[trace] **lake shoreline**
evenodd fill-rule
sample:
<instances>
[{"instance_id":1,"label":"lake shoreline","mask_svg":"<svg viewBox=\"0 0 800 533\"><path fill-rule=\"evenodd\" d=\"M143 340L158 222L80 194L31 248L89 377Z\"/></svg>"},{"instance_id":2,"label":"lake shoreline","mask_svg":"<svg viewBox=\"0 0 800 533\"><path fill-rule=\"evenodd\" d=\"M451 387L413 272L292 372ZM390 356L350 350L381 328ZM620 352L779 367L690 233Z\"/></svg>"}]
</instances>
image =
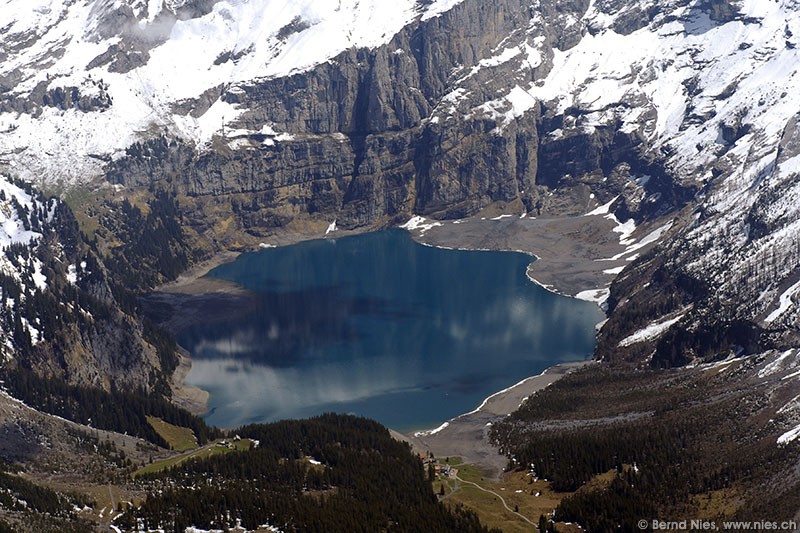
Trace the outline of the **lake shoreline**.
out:
<instances>
[{"instance_id":1,"label":"lake shoreline","mask_svg":"<svg viewBox=\"0 0 800 533\"><path fill-rule=\"evenodd\" d=\"M195 298L199 299L226 296L247 296L247 291L242 287L232 282L204 277L213 269L236 260L242 253L234 251L223 251L192 267L172 281L162 284L146 295L149 298L159 300L173 307L178 300ZM202 417L208 412L210 393L204 389L185 383L192 366L191 354L182 346L178 345L177 355L178 363L169 381L172 394L172 403L194 415ZM174 334L174 330L180 324L168 322L159 322ZM191 322L192 316L182 318Z\"/></svg>"},{"instance_id":2,"label":"lake shoreline","mask_svg":"<svg viewBox=\"0 0 800 533\"><path fill-rule=\"evenodd\" d=\"M515 251L529 255L533 260L527 271L528 279L552 292L567 296L575 292L575 278L563 283L546 283L539 281L542 277L550 281L551 276L558 275L558 268L575 250L568 247L565 258L563 246L549 254L538 254L533 250L542 247L542 241L552 240L552 234L534 243L519 243L520 236L529 237L529 229L520 235L517 226L521 223L530 225L534 219L518 220L488 221L473 217L459 221L451 221L423 230L407 228L414 241L428 246L469 250ZM517 409L521 401L509 403L508 398L517 398L516 391L525 391L527 396L545 387L566 373L563 369L564 365L556 365L535 376L531 376L508 388L490 395L477 410L457 416L448 421L448 428L423 438L409 434L401 435L418 448L432 445L433 451L453 446L459 441L450 437L457 427L476 429L475 419L505 416ZM222 252L195 266L175 280L159 287L154 291L180 298L213 294L246 296L247 290L235 283L204 277L209 272L219 266L236 260L240 252ZM191 368L191 355L182 349L180 363L171 380L176 403L196 414L207 413L209 396L208 392L186 384L185 380ZM601 273L595 257L585 258L583 268L590 262L591 275L580 279L579 289L594 288L608 284L610 277ZM594 256L608 256L620 246L617 242L606 242L599 253L588 254ZM488 456L488 441L482 437L483 446L475 461L480 462ZM497 458L492 458L488 465L496 468L499 464ZM536 278L531 272L533 265L539 265ZM545 266L541 255L552 255ZM341 235L330 234L318 237L330 239ZM566 364L570 370L573 365L582 366L587 362ZM342 237L360 232L342 232ZM297 239L287 239L286 245L291 244ZM569 223L560 228L566 233ZM454 453L448 455L469 455L469 453ZM585 224L590 221L584 218L581 222ZM487 231L493 238L489 242ZM541 223L554 223L546 220Z\"/></svg>"},{"instance_id":3,"label":"lake shoreline","mask_svg":"<svg viewBox=\"0 0 800 533\"><path fill-rule=\"evenodd\" d=\"M619 241L613 229L617 226L605 217L579 215L547 217L513 217L488 219L477 215L462 219L399 226L407 231L415 242L437 248L470 251L503 251L523 253L533 258L526 274L531 281L556 294L572 297L583 291L607 288L616 275L605 272L612 267L624 266L629 263L625 258L610 259L626 249ZM215 268L235 260L244 252L228 250L219 252L208 259L195 265L172 281L163 284L152 291L198 295L204 292L235 292L242 289L234 283L203 277ZM367 227L362 230L343 230L315 235L289 231L273 235L270 243L244 251L256 253L260 249L287 246L311 240L334 239L383 230L398 226L380 227ZM643 247L640 252L645 252L650 247Z\"/></svg>"},{"instance_id":4,"label":"lake shoreline","mask_svg":"<svg viewBox=\"0 0 800 533\"><path fill-rule=\"evenodd\" d=\"M198 387L193 386L186 383L186 378L191 368L191 358L186 350L179 346L178 355L178 364L171 378L170 383L172 394L172 403L194 415L201 417L207 413L210 396L209 392Z\"/></svg>"},{"instance_id":5,"label":"lake shoreline","mask_svg":"<svg viewBox=\"0 0 800 533\"><path fill-rule=\"evenodd\" d=\"M210 293L222 293L231 294L241 292L243 288L234 283L214 278L207 278L206 275L214 269L222 265L235 261L242 253L234 251L222 251L188 269L174 280L163 284L155 288L150 294L160 293L177 294L182 294L194 296Z\"/></svg>"},{"instance_id":6,"label":"lake shoreline","mask_svg":"<svg viewBox=\"0 0 800 533\"><path fill-rule=\"evenodd\" d=\"M594 360L560 363L549 367L537 375L528 377L513 385L489 396L474 410L455 417L436 428L403 433L389 430L394 437L409 443L416 452L422 454L432 453L438 457L460 456L465 462L477 465L489 471L493 476L498 477L506 466L507 460L489 441L489 433L491 425L512 413L530 396L546 388L567 374L590 364L597 364Z\"/></svg>"},{"instance_id":7,"label":"lake shoreline","mask_svg":"<svg viewBox=\"0 0 800 533\"><path fill-rule=\"evenodd\" d=\"M535 217L509 216L502 218L471 217L466 219L437 222L433 221L420 222L408 229L415 241L425 245L439 248L465 250L518 252L531 256L532 260L526 272L528 279L549 291L563 296L574 297L601 304L599 299L582 297L589 291L600 291L609 287L616 275L608 272L613 268L627 265L625 258L611 259L625 250L614 230L615 224L605 217L576 215L559 217Z\"/></svg>"}]
</instances>

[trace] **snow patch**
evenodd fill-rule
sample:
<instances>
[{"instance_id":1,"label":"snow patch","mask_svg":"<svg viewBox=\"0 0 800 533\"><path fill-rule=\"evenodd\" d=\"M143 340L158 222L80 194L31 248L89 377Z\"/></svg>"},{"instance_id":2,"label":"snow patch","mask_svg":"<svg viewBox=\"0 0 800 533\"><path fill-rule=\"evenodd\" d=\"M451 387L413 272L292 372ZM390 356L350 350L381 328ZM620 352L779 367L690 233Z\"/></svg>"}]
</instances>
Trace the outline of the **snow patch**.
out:
<instances>
[{"instance_id":1,"label":"snow patch","mask_svg":"<svg viewBox=\"0 0 800 533\"><path fill-rule=\"evenodd\" d=\"M600 206L582 216L601 216L610 214L610 208L613 203L620 197L618 195L611 200L607 203Z\"/></svg>"},{"instance_id":2,"label":"snow patch","mask_svg":"<svg viewBox=\"0 0 800 533\"><path fill-rule=\"evenodd\" d=\"M800 435L800 425L797 425L792 429L784 433L778 437L777 442L778 445L785 445L790 443L797 439Z\"/></svg>"},{"instance_id":3,"label":"snow patch","mask_svg":"<svg viewBox=\"0 0 800 533\"><path fill-rule=\"evenodd\" d=\"M421 20L425 21L437 17L463 2L463 0L434 0L427 8L423 14Z\"/></svg>"},{"instance_id":4,"label":"snow patch","mask_svg":"<svg viewBox=\"0 0 800 533\"><path fill-rule=\"evenodd\" d=\"M793 411L797 410L800 405L800 395L793 398L777 411L776 414L782 414Z\"/></svg>"},{"instance_id":5,"label":"snow patch","mask_svg":"<svg viewBox=\"0 0 800 533\"><path fill-rule=\"evenodd\" d=\"M25 228L25 223L20 217L20 213L12 206L12 197L24 211L31 212L34 206L34 201L31 195L18 186L10 182L4 177L0 175L0 190L6 199L0 202L0 249L4 249L13 244L29 244L36 239L41 238L42 234Z\"/></svg>"},{"instance_id":6,"label":"snow patch","mask_svg":"<svg viewBox=\"0 0 800 533\"><path fill-rule=\"evenodd\" d=\"M429 222L424 217L420 216L414 216L398 228L409 230L407 231L418 230L421 235L434 227L440 226L444 225L442 223L437 221Z\"/></svg>"},{"instance_id":7,"label":"snow patch","mask_svg":"<svg viewBox=\"0 0 800 533\"><path fill-rule=\"evenodd\" d=\"M518 56L522 53L521 49L517 47L505 48L499 55L498 55L485 59L480 60L478 64L470 69L470 72L459 81L462 81L474 75L481 70L488 67L489 68L498 66L503 64Z\"/></svg>"},{"instance_id":8,"label":"snow patch","mask_svg":"<svg viewBox=\"0 0 800 533\"><path fill-rule=\"evenodd\" d=\"M620 244L624 245L628 245L632 243L631 239L631 235L635 232L636 228L635 222L632 218L621 224L614 214L608 214L605 218L612 220L618 225L611 231L620 234L619 239Z\"/></svg>"},{"instance_id":9,"label":"snow patch","mask_svg":"<svg viewBox=\"0 0 800 533\"><path fill-rule=\"evenodd\" d=\"M788 177L793 175L800 174L800 155L796 155L780 163L777 170L782 177Z\"/></svg>"},{"instance_id":10,"label":"snow patch","mask_svg":"<svg viewBox=\"0 0 800 533\"><path fill-rule=\"evenodd\" d=\"M800 289L800 281L798 281L781 294L779 298L779 304L778 308L772 311L764 320L765 323L769 324L785 313L794 303L793 299L794 297Z\"/></svg>"},{"instance_id":11,"label":"snow patch","mask_svg":"<svg viewBox=\"0 0 800 533\"><path fill-rule=\"evenodd\" d=\"M798 376L800 376L800 370L793 372L781 378L782 381L789 380Z\"/></svg>"},{"instance_id":12,"label":"snow patch","mask_svg":"<svg viewBox=\"0 0 800 533\"><path fill-rule=\"evenodd\" d=\"M599 305L605 303L610 295L610 289L606 288L601 289L592 289L579 292L574 297L580 300L597 303Z\"/></svg>"},{"instance_id":13,"label":"snow patch","mask_svg":"<svg viewBox=\"0 0 800 533\"><path fill-rule=\"evenodd\" d=\"M603 273L609 275L615 275L619 274L624 270L625 266L624 264L623 266L621 266L609 269L603 270Z\"/></svg>"},{"instance_id":14,"label":"snow patch","mask_svg":"<svg viewBox=\"0 0 800 533\"><path fill-rule=\"evenodd\" d=\"M627 244L626 249L610 258L600 259L597 261L616 261L626 257L643 248L660 240L667 231L672 228L673 222L668 223L652 231L638 242L631 238L631 233L624 234L625 230L619 229L624 225L620 225L612 231L618 231L626 236L620 238L620 244ZM627 257L626 261L633 261L637 257Z\"/></svg>"},{"instance_id":15,"label":"snow patch","mask_svg":"<svg viewBox=\"0 0 800 533\"><path fill-rule=\"evenodd\" d=\"M434 429L415 432L414 435L416 437L420 437L433 435L443 430L449 426L449 422L445 422Z\"/></svg>"},{"instance_id":16,"label":"snow patch","mask_svg":"<svg viewBox=\"0 0 800 533\"><path fill-rule=\"evenodd\" d=\"M486 102L474 108L473 113L475 112L489 117L499 124L492 132L499 133L515 119L519 118L527 111L535 106L536 100L526 91L517 85L505 96L497 99ZM472 117L468 115L464 118L468 119Z\"/></svg>"},{"instance_id":17,"label":"snow patch","mask_svg":"<svg viewBox=\"0 0 800 533\"><path fill-rule=\"evenodd\" d=\"M673 325L679 321L686 314L684 313L679 314L679 315L669 319L654 323L637 331L629 336L621 340L618 344L619 347L626 347L636 343L651 340L656 338L668 330Z\"/></svg>"},{"instance_id":18,"label":"snow patch","mask_svg":"<svg viewBox=\"0 0 800 533\"><path fill-rule=\"evenodd\" d=\"M34 259L33 263L34 269L32 274L32 278L36 287L41 291L45 291L47 287L47 278L42 272L42 265L40 259Z\"/></svg>"},{"instance_id":19,"label":"snow patch","mask_svg":"<svg viewBox=\"0 0 800 533\"><path fill-rule=\"evenodd\" d=\"M780 355L773 361L767 365L758 372L758 378L764 378L779 372L784 369L785 363L788 358L794 353L794 350L789 349L791 350L787 350Z\"/></svg>"},{"instance_id":20,"label":"snow patch","mask_svg":"<svg viewBox=\"0 0 800 533\"><path fill-rule=\"evenodd\" d=\"M73 285L77 284L78 278L77 269L76 265L68 265L66 277L68 282Z\"/></svg>"}]
</instances>

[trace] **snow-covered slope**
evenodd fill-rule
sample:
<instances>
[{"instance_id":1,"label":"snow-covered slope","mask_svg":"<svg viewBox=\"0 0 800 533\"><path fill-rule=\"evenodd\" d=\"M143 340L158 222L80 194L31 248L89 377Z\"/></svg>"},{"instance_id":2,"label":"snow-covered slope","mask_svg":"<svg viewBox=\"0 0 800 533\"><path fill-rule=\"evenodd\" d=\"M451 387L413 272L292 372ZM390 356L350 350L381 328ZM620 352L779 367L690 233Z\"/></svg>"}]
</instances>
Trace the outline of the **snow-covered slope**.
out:
<instances>
[{"instance_id":1,"label":"snow-covered slope","mask_svg":"<svg viewBox=\"0 0 800 533\"><path fill-rule=\"evenodd\" d=\"M672 181L695 191L694 211L677 220L658 257L670 277L692 279L694 287L687 297L704 301L679 320L670 319L687 302L676 302L671 308L647 303L654 300L643 265L628 270L628 289L617 294L617 307L624 307L631 299L649 321L620 327L613 344L625 343L639 329L667 324L693 331L742 321L779 332L800 322L797 290L800 273L800 75L800 3L794 0L763 2L757 0L711 1L668 0L637 2L593 0L574 25L581 28L581 36L568 46L552 47L546 36L548 20L533 17L525 43L508 41L515 54L499 49L497 58L510 57L534 79L510 86L504 95L482 104L469 103L474 113L513 118L536 105L542 105L546 130L539 129L543 145L554 143L567 146L576 139L598 137L610 131L640 157L655 162ZM632 186L650 177L628 168ZM658 193L652 193L642 201L659 203ZM650 340L657 340L669 328L663 327Z\"/></svg>"},{"instance_id":2,"label":"snow-covered slope","mask_svg":"<svg viewBox=\"0 0 800 533\"><path fill-rule=\"evenodd\" d=\"M202 146L244 110L219 100L221 93L240 83L299 72L329 60L346 49L357 47L373 48L384 44L413 19L431 19L461 2L457 0L422 2L415 0L230 0L211 2L176 0L103 0L64 2L53 0L2 0L0 6L0 162L25 179L54 183L87 181L100 175L105 161L116 156L134 141L165 131ZM187 100L206 98L202 105L182 106Z\"/></svg>"},{"instance_id":3,"label":"snow-covered slope","mask_svg":"<svg viewBox=\"0 0 800 533\"><path fill-rule=\"evenodd\" d=\"M609 127L624 133L638 133L657 157L663 157L672 176L702 184L710 180L722 164L748 186L765 173L786 175L798 172L798 160L784 156L778 169L776 160L784 129L798 110L800 87L800 51L796 47L800 33L800 5L795 0L711 2L730 6L731 12L726 19L714 18L714 11L704 2L683 0L615 1L592 0L587 11L571 24L583 33L574 45L560 50L546 37L551 20L533 16L524 42L511 38L487 67L514 61L516 70L529 73L534 80L520 83L512 80L504 96L472 106L472 112L515 117L539 103L545 104L548 115L563 117L564 127L544 132L555 138L578 129L584 134ZM634 13L642 15L641 27L622 24ZM740 198L726 194L728 204L736 204ZM451 99L467 98L464 90Z\"/></svg>"},{"instance_id":4,"label":"snow-covered slope","mask_svg":"<svg viewBox=\"0 0 800 533\"><path fill-rule=\"evenodd\" d=\"M114 382L122 386L143 387L151 381L147 372L160 366L154 349L142 340L139 326L132 317L123 313L113 295L104 267L95 254L81 238L76 220L64 203L56 198L46 198L28 183L13 180L0 173L0 368L9 372L17 365L76 383L102 386Z\"/></svg>"},{"instance_id":5,"label":"snow-covered slope","mask_svg":"<svg viewBox=\"0 0 800 533\"><path fill-rule=\"evenodd\" d=\"M30 338L30 342L34 345L42 340L41 326L33 315L27 311L26 301L34 291L46 291L48 287L48 278L43 272L43 262L31 252L36 249L43 237L43 229L53 222L57 201L53 199L46 201L10 182L4 177L0 175L0 275L6 278L0 293L0 319L6 327L0 328L0 351L3 355L3 359L9 359L18 347L14 341L15 330L9 326L17 320Z\"/></svg>"},{"instance_id":6,"label":"snow-covered slope","mask_svg":"<svg viewBox=\"0 0 800 533\"><path fill-rule=\"evenodd\" d=\"M89 181L110 171L121 184L142 185L162 179L186 194L262 194L258 204L274 210L261 219L285 221L306 209L353 227L419 207L420 214L469 214L492 201L521 202L527 211L577 211L591 211L602 203L627 233L643 220L665 217L642 242L661 241L660 268L690 287L669 306L653 305L652 293L666 285L650 282L652 257L630 261L620 274L625 290L611 291L614 310L637 301L638 321L618 325L610 347L653 324L670 324L629 347L646 350L671 330L740 319L765 330L784 330L799 320L800 140L800 4L795 0L612 0L559 1L397 0L264 0L28 2L6 0L2 4L0 87L0 162L21 178L49 183ZM676 322L670 322L689 303L697 303ZM340 54L361 46L369 54Z\"/></svg>"},{"instance_id":7,"label":"snow-covered slope","mask_svg":"<svg viewBox=\"0 0 800 533\"><path fill-rule=\"evenodd\" d=\"M663 252L675 273L683 273L705 285L705 305L685 318L685 326L691 329L708 322L746 320L768 329L797 325L800 315L794 296L800 260L798 247L800 226L800 150L798 120L800 109L800 52L796 48L800 31L799 3L791 0L768 3L744 0L732 3L738 12L724 24L689 6L683 8L685 18L680 21L688 32L679 48L673 36L676 21L659 28L666 62L660 67L670 73L651 94L669 95L648 134L654 136L653 148L661 151L675 179L694 180L704 185L693 219L686 230L674 237ZM623 128L632 126L629 112L623 114ZM648 47L643 41L635 49Z\"/></svg>"},{"instance_id":8,"label":"snow-covered slope","mask_svg":"<svg viewBox=\"0 0 800 533\"><path fill-rule=\"evenodd\" d=\"M506 38L492 56L456 73L453 89L436 108L432 121L446 123L460 116L495 121L495 134L511 123L539 113L539 182L554 185L584 181L597 192L610 177L622 175L630 181L622 190L627 210L650 204L649 213L677 215L675 208L653 185L653 178L686 188L693 211L681 213L657 239L665 239L658 258L670 279L680 278L694 287L683 298L704 300L678 321L672 318L688 301L678 301L666 307L649 291L671 290L644 277L647 267L641 264L627 269L628 287L615 295L617 309L633 299L641 323L618 324L612 346L617 346L641 329L667 324L692 330L743 321L780 332L800 321L797 292L800 275L800 110L800 2L789 0L766 2L758 0L592 0L573 10L539 1L527 27ZM481 87L501 77L507 84L496 92L481 92ZM662 327L649 340L656 342L670 328ZM641 349L653 350L650 342Z\"/></svg>"}]
</instances>

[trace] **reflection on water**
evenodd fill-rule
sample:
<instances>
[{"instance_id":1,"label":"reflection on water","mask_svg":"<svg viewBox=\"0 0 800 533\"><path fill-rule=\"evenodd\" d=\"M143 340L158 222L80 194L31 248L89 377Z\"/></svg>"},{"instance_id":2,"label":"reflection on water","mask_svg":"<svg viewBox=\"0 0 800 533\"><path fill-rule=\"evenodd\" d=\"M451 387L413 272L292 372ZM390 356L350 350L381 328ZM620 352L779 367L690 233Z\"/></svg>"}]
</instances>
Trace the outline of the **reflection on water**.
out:
<instances>
[{"instance_id":1,"label":"reflection on water","mask_svg":"<svg viewBox=\"0 0 800 533\"><path fill-rule=\"evenodd\" d=\"M314 241L245 255L209 274L239 283L257 294L258 304L220 320L192 325L179 333L177 340L191 352L194 360L187 382L212 392L208 422L228 428L249 422L308 416L327 411L354 412L402 429L435 424L476 407L486 396L558 362L578 360L589 356L594 346L594 324L603 317L594 305L550 294L524 277L529 258L517 253L449 251L417 245L404 231L393 230L335 240Z\"/></svg>"}]
</instances>

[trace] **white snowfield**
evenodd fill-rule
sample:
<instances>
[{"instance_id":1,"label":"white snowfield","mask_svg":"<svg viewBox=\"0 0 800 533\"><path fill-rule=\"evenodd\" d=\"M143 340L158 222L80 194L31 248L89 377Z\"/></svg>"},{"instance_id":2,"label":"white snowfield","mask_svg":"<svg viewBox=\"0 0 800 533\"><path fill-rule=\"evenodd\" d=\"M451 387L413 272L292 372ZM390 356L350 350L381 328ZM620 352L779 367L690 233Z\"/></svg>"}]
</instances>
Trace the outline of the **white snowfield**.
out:
<instances>
[{"instance_id":1,"label":"white snowfield","mask_svg":"<svg viewBox=\"0 0 800 533\"><path fill-rule=\"evenodd\" d=\"M782 371L788 368L796 366L796 358L799 352L790 349L783 352L774 360L762 368L758 373L758 378L765 378ZM794 354L795 356L795 360L788 359ZM797 398L795 398L790 404L796 402ZM785 405L782 409L786 409Z\"/></svg>"},{"instance_id":2,"label":"white snowfield","mask_svg":"<svg viewBox=\"0 0 800 533\"><path fill-rule=\"evenodd\" d=\"M618 344L619 347L626 347L633 344L657 338L684 317L685 313L682 313L677 316L657 322L651 324L635 332L629 336L621 340Z\"/></svg>"},{"instance_id":3,"label":"white snowfield","mask_svg":"<svg viewBox=\"0 0 800 533\"><path fill-rule=\"evenodd\" d=\"M778 445L785 445L790 443L800 437L800 425L797 425L792 429L784 433L778 437L777 442Z\"/></svg>"},{"instance_id":4,"label":"white snowfield","mask_svg":"<svg viewBox=\"0 0 800 533\"><path fill-rule=\"evenodd\" d=\"M430 222L422 216L417 215L412 217L405 223L399 226L401 229L405 229L409 231L415 230L419 231L420 235L424 235L425 232L435 227L444 225L441 222L435 221Z\"/></svg>"},{"instance_id":5,"label":"white snowfield","mask_svg":"<svg viewBox=\"0 0 800 533\"><path fill-rule=\"evenodd\" d=\"M13 245L22 245L29 250L34 249L43 237L42 233L32 228L32 219L36 218L41 226L53 222L57 201L52 199L46 203L40 201L0 174L0 272L18 282L22 290L19 302L0 291L0 306L8 310L13 309L23 302L26 295L36 290L45 291L48 285L48 278L43 272L42 262L32 253L10 250ZM34 345L42 340L41 325L22 317L21 322L28 332ZM13 351L13 346L6 332L0 332L0 353L4 359L10 358ZM74 268L74 279L76 283L80 273Z\"/></svg>"},{"instance_id":6,"label":"white snowfield","mask_svg":"<svg viewBox=\"0 0 800 533\"><path fill-rule=\"evenodd\" d=\"M793 305L795 296L800 290L800 280L788 288L779 297L779 306L769 314L764 320L765 323L769 324L781 316Z\"/></svg>"},{"instance_id":7,"label":"white snowfield","mask_svg":"<svg viewBox=\"0 0 800 533\"><path fill-rule=\"evenodd\" d=\"M50 89L78 87L83 95L97 93L100 79L114 103L107 110L87 113L46 107L40 117L14 113L0 113L0 169L4 161L19 177L52 183L87 181L101 174L103 162L88 155L118 157L126 147L150 132L167 130L202 147L228 123L232 122L243 110L218 100L199 118L174 112L173 105L220 86L227 88L253 80L283 76L307 70L351 48L382 46L413 20L435 18L463 0L437 0L431 3L409 0L227 0L217 2L208 15L177 21L171 12L187 3L180 0L101 0L81 2L63 2L59 0L0 0L4 34L0 39L0 48L11 52L0 64L0 82L4 76L20 77L11 90L14 96L25 97L42 82ZM90 62L113 46L130 41L164 41L150 50L148 62L126 73L110 72L107 64L88 69ZM127 4L139 22L113 31L106 29L114 11ZM24 41L24 46L15 47L12 43Z\"/></svg>"},{"instance_id":8,"label":"white snowfield","mask_svg":"<svg viewBox=\"0 0 800 533\"><path fill-rule=\"evenodd\" d=\"M0 79L11 74L13 95L24 97L42 82L50 89L77 86L84 95L98 91L95 81L102 80L113 103L106 111L90 112L45 108L41 116L0 112L0 161L22 178L53 183L86 182L102 174L103 161L93 156L116 157L134 141L165 129L201 147L243 111L218 99L199 118L175 112L174 105L218 87L230 89L253 80L284 76L311 68L350 48L382 46L411 21L433 19L464 1L378 0L222 0L205 16L176 21L171 12L187 3L182 0L102 0L69 3L55 0L0 0L5 32L0 43L9 53L0 66ZM720 139L720 126L743 116L750 133L727 148L728 154L753 163L742 167L742 174L755 174L774 157L783 127L798 108L800 51L795 47L800 25L793 0L736 2L743 16L726 24L710 21L707 14L663 0L663 9L648 26L624 36L611 29L616 15L603 13L594 0L578 24L592 29L574 47L564 51L545 49L544 20L534 15L523 43L509 37L492 56L466 71L462 80L478 71L517 60L521 74L536 70L535 81L510 80L507 93L474 107L466 117L494 116L501 128L542 101L559 111L574 106L583 112L579 126L587 130L619 120L624 131L643 130L655 148L669 151L672 170L702 181L709 178L708 169L726 143ZM138 40L160 43L151 49L146 63L126 73L108 72L108 64L88 69L89 63L112 46ZM112 31L107 28L110 13L126 4L139 22ZM436 110L449 109L469 92L455 87ZM800 159L789 160L776 167L781 174L798 172ZM22 46L11 46L30 34L38 37ZM688 111L702 118L687 123ZM544 66L543 58L552 55L552 67ZM690 79L695 89L688 95Z\"/></svg>"},{"instance_id":9,"label":"white snowfield","mask_svg":"<svg viewBox=\"0 0 800 533\"><path fill-rule=\"evenodd\" d=\"M604 304L608 299L610 295L610 290L607 288L600 289L591 289L579 292L574 297L581 300L597 303L599 305Z\"/></svg>"}]
</instances>

